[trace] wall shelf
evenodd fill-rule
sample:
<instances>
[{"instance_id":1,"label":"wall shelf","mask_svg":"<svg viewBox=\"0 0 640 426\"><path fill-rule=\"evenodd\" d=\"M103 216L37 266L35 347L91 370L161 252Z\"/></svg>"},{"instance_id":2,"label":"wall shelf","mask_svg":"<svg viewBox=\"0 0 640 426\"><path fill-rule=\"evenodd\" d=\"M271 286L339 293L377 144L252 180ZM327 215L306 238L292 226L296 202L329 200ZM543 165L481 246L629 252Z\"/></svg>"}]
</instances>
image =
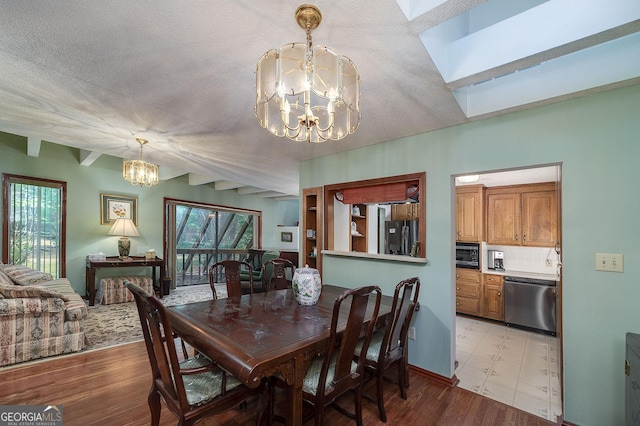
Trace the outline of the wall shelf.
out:
<instances>
[{"instance_id":1,"label":"wall shelf","mask_svg":"<svg viewBox=\"0 0 640 426\"><path fill-rule=\"evenodd\" d=\"M303 189L302 239L302 244L301 267L307 265L312 268L317 269L321 274L321 257L319 254L322 246L323 214L322 202L323 190L320 186L313 188L307 188Z\"/></svg>"}]
</instances>

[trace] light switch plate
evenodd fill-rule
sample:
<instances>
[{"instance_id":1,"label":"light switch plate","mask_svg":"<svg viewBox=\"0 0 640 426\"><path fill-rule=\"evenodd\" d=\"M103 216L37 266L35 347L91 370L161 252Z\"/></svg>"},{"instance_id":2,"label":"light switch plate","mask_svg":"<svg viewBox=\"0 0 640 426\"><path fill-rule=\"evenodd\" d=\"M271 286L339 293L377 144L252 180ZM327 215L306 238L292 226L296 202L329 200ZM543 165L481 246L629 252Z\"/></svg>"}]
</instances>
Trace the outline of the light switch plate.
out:
<instances>
[{"instance_id":1,"label":"light switch plate","mask_svg":"<svg viewBox=\"0 0 640 426\"><path fill-rule=\"evenodd\" d=\"M599 271L616 272L624 272L624 261L623 254L616 254L596 253L596 262L595 269Z\"/></svg>"}]
</instances>

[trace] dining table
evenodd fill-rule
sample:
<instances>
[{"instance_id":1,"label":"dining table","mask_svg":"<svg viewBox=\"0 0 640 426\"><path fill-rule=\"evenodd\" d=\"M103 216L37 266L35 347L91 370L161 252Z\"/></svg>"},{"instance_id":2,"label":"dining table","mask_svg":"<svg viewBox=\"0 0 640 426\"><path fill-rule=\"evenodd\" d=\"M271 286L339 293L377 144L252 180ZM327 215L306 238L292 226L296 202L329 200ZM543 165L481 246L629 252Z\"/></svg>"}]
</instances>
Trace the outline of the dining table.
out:
<instances>
[{"instance_id":1,"label":"dining table","mask_svg":"<svg viewBox=\"0 0 640 426\"><path fill-rule=\"evenodd\" d=\"M292 289L274 290L268 292L249 294L238 297L202 301L168 307L167 311L174 332L198 351L204 354L249 387L258 387L264 378L277 376L286 383L287 411L284 415L287 425L301 425L303 416L303 382L308 366L314 357L322 354L328 344L334 303L336 298L348 288L324 284L317 304L309 306L298 304ZM393 298L389 296L382 296L377 322L377 326L384 326L391 313ZM338 322L338 332L344 331L347 320L347 311L342 309ZM368 319L373 311L374 297L370 297L367 315Z\"/></svg>"}]
</instances>

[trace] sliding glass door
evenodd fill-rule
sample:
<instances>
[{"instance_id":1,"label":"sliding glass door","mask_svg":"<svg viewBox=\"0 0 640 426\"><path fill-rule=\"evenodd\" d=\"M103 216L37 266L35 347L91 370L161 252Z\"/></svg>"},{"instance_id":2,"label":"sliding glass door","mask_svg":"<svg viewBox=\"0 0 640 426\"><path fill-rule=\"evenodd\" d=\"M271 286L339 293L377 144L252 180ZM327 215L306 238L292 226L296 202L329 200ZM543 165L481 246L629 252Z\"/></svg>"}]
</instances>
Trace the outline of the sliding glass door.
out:
<instances>
[{"instance_id":1,"label":"sliding glass door","mask_svg":"<svg viewBox=\"0 0 640 426\"><path fill-rule=\"evenodd\" d=\"M260 223L261 212L256 211L169 199L165 199L165 220L166 226L165 257L168 276L172 278L172 287L201 284L208 283L208 269L215 262L227 259L245 259L248 249L259 247Z\"/></svg>"}]
</instances>

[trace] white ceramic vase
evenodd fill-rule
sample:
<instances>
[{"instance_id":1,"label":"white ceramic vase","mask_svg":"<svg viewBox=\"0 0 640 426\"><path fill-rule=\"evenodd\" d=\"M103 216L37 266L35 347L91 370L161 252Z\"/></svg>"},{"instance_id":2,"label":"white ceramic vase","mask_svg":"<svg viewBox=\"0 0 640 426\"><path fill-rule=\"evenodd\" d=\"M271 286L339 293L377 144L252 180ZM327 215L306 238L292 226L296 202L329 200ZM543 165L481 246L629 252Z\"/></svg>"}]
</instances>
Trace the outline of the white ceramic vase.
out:
<instances>
[{"instance_id":1,"label":"white ceramic vase","mask_svg":"<svg viewBox=\"0 0 640 426\"><path fill-rule=\"evenodd\" d=\"M320 297L322 285L321 282L321 278L318 270L305 265L305 268L297 268L294 273L292 284L293 291L297 301L301 305L315 305Z\"/></svg>"}]
</instances>

